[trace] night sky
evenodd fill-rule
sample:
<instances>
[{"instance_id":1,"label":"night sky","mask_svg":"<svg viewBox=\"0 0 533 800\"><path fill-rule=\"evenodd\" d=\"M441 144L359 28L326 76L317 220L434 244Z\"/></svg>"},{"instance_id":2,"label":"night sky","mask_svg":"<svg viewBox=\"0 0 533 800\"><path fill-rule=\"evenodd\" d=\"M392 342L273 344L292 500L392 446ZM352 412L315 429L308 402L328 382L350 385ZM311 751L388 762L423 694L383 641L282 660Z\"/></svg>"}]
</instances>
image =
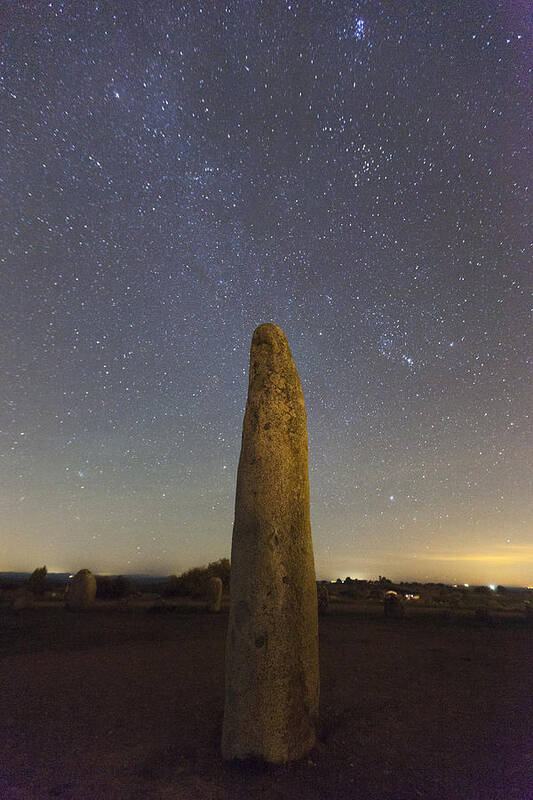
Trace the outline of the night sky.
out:
<instances>
[{"instance_id":1,"label":"night sky","mask_svg":"<svg viewBox=\"0 0 533 800\"><path fill-rule=\"evenodd\" d=\"M533 584L530 328L531 290L528 189L532 161L528 126L531 28L527 1L374 2L251 0L228 2L4 0L1 4L0 145L0 376L0 570L28 570L45 563L50 571L174 573L230 555L236 477L252 332L260 322L273 321L284 329L302 380L308 415L312 522L317 576Z\"/></svg>"}]
</instances>

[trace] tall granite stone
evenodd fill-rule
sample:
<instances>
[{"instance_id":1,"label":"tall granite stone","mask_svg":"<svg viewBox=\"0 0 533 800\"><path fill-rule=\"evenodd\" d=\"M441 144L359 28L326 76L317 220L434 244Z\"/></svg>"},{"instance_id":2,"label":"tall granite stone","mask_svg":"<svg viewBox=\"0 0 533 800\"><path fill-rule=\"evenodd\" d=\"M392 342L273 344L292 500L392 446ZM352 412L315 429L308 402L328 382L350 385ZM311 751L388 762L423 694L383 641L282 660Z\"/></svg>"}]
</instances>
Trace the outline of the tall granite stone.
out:
<instances>
[{"instance_id":1,"label":"tall granite stone","mask_svg":"<svg viewBox=\"0 0 533 800\"><path fill-rule=\"evenodd\" d=\"M92 605L95 599L97 586L95 576L87 569L83 569L78 571L72 580L67 586L66 596L65 594L66 607L71 610L82 610L87 608Z\"/></svg>"},{"instance_id":2,"label":"tall granite stone","mask_svg":"<svg viewBox=\"0 0 533 800\"><path fill-rule=\"evenodd\" d=\"M226 680L222 754L225 759L257 758L269 762L278 763L297 759L305 755L315 744L319 689L317 599L310 521L306 412L300 380L284 333L274 324L263 324L254 331L251 348L248 397L243 426L242 443L238 471L231 562L230 612L226 648Z\"/></svg>"}]
</instances>

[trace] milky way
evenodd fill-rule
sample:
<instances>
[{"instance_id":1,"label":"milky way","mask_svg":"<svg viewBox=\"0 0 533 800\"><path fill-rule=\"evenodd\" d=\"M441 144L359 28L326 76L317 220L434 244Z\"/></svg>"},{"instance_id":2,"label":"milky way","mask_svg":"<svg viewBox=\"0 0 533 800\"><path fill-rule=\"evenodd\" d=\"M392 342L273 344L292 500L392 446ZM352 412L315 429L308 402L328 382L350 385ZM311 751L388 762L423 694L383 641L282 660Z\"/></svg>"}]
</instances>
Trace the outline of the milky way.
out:
<instances>
[{"instance_id":1,"label":"milky way","mask_svg":"<svg viewBox=\"0 0 533 800\"><path fill-rule=\"evenodd\" d=\"M318 575L532 583L533 563L529 338L531 286L527 196L531 162L528 133L531 24L522 2L220 2L3 2L0 91L1 262L0 569L28 569L45 562L49 569L169 573L229 555L236 474L251 336L257 323L273 320L285 330L302 380L308 411L313 534Z\"/></svg>"}]
</instances>

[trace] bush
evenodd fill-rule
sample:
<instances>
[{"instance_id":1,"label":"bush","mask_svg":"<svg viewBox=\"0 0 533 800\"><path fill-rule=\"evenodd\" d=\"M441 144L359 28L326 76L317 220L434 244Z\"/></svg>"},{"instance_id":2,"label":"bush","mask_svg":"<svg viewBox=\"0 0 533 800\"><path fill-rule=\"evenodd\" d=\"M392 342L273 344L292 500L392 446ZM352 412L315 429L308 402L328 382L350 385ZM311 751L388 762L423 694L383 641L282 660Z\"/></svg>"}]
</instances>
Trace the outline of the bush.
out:
<instances>
[{"instance_id":1,"label":"bush","mask_svg":"<svg viewBox=\"0 0 533 800\"><path fill-rule=\"evenodd\" d=\"M177 585L175 594L179 596L198 597L203 597L207 590L207 583L210 576L205 567L196 567L188 570L181 575L177 580Z\"/></svg>"},{"instance_id":2,"label":"bush","mask_svg":"<svg viewBox=\"0 0 533 800\"><path fill-rule=\"evenodd\" d=\"M99 599L121 599L128 596L132 593L132 588L131 581L125 577L121 575L115 577L105 576L96 576L97 590L96 597Z\"/></svg>"},{"instance_id":3,"label":"bush","mask_svg":"<svg viewBox=\"0 0 533 800\"><path fill-rule=\"evenodd\" d=\"M40 568L36 568L28 580L28 590L34 595L43 595L45 590L47 570L46 565Z\"/></svg>"},{"instance_id":4,"label":"bush","mask_svg":"<svg viewBox=\"0 0 533 800\"><path fill-rule=\"evenodd\" d=\"M196 598L202 598L206 595L209 581L213 576L222 579L223 591L229 590L230 574L230 563L228 559L221 559L218 561L209 563L207 567L195 567L188 570L178 577L174 575L170 575L162 589L162 597L169 597L178 596Z\"/></svg>"},{"instance_id":5,"label":"bush","mask_svg":"<svg viewBox=\"0 0 533 800\"><path fill-rule=\"evenodd\" d=\"M207 570L210 577L219 577L222 581L224 591L229 591L231 567L229 559L225 558L209 563Z\"/></svg>"},{"instance_id":6,"label":"bush","mask_svg":"<svg viewBox=\"0 0 533 800\"><path fill-rule=\"evenodd\" d=\"M175 575L169 575L161 590L162 597L170 597L179 596L180 592L180 583L179 578Z\"/></svg>"}]
</instances>

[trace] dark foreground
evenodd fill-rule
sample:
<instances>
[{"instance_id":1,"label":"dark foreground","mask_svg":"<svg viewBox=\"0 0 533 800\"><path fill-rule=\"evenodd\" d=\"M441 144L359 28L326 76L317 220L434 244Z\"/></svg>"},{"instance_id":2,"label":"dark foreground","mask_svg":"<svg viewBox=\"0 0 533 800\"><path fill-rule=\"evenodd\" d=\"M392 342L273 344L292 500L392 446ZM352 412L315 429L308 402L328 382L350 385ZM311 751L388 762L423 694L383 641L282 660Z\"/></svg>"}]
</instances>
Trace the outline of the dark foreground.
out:
<instances>
[{"instance_id":1,"label":"dark foreground","mask_svg":"<svg viewBox=\"0 0 533 800\"><path fill-rule=\"evenodd\" d=\"M277 767L225 764L220 758L219 745L223 707L223 664L226 615L164 613L151 616L142 608L98 608L84 614L71 614L58 607L29 609L20 617L0 607L0 796L5 800L44 798L219 800L261 798L272 800L359 798L363 800L448 800L533 800L533 731L532 628L525 625L453 625L433 617L387 621L335 612L320 619L321 692L321 730L319 746L303 762Z\"/></svg>"}]
</instances>

